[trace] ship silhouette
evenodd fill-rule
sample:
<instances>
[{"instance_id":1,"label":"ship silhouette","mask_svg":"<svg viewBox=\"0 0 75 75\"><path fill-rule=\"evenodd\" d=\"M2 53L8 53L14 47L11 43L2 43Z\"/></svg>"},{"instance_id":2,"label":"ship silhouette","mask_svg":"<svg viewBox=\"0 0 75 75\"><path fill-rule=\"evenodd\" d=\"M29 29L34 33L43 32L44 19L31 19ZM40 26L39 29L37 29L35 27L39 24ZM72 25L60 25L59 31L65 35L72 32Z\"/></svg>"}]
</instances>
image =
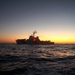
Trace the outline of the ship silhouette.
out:
<instances>
[{"instance_id":1,"label":"ship silhouette","mask_svg":"<svg viewBox=\"0 0 75 75\"><path fill-rule=\"evenodd\" d=\"M51 40L45 41L41 41L37 35L35 38L35 34L38 32L34 31L32 35L29 36L29 39L17 39L16 42L18 44L27 44L40 45L47 45L54 44L54 42L49 41Z\"/></svg>"}]
</instances>

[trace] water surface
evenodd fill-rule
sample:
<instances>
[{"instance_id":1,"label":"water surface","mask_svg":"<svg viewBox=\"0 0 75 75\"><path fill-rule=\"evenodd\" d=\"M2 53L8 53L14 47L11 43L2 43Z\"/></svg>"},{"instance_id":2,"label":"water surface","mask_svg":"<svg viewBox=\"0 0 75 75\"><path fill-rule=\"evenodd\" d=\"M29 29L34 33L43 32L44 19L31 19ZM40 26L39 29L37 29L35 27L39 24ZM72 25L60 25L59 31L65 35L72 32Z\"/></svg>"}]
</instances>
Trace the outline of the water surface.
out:
<instances>
[{"instance_id":1,"label":"water surface","mask_svg":"<svg viewBox=\"0 0 75 75\"><path fill-rule=\"evenodd\" d=\"M5 74L9 75L11 74L14 75L75 75L75 45L25 45L9 44L0 44L0 75L7 75Z\"/></svg>"}]
</instances>

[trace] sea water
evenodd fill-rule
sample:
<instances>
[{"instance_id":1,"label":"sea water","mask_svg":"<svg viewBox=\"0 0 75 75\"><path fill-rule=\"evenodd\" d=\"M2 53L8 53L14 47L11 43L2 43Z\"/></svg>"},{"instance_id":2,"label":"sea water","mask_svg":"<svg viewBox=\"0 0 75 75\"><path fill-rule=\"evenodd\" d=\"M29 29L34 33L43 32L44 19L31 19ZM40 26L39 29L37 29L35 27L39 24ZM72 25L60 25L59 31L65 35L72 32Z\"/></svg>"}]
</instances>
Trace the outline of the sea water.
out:
<instances>
[{"instance_id":1,"label":"sea water","mask_svg":"<svg viewBox=\"0 0 75 75\"><path fill-rule=\"evenodd\" d=\"M0 44L0 75L75 75L75 45L69 45L71 44L67 45L28 45L22 44L24 45L10 44Z\"/></svg>"}]
</instances>

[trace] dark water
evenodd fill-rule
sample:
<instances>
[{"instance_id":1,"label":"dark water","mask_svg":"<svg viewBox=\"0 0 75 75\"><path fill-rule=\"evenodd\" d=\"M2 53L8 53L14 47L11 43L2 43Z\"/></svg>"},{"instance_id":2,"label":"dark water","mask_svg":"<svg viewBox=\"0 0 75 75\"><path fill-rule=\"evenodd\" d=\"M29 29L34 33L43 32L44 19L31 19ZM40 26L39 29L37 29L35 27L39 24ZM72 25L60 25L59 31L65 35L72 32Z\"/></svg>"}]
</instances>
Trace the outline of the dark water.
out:
<instances>
[{"instance_id":1,"label":"dark water","mask_svg":"<svg viewBox=\"0 0 75 75\"><path fill-rule=\"evenodd\" d=\"M0 44L0 75L75 75L75 45L24 45L8 44Z\"/></svg>"}]
</instances>

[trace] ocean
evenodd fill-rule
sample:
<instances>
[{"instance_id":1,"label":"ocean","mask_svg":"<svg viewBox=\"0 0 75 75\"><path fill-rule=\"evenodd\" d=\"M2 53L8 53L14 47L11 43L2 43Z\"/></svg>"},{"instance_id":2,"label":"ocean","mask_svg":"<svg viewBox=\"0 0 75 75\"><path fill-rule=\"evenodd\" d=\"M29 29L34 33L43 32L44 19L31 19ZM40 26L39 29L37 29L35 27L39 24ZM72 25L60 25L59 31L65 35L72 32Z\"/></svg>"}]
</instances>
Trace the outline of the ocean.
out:
<instances>
[{"instance_id":1,"label":"ocean","mask_svg":"<svg viewBox=\"0 0 75 75\"><path fill-rule=\"evenodd\" d=\"M67 45L26 45L22 44L24 45L10 44L0 44L0 75L75 75L75 45L69 45L71 44Z\"/></svg>"}]
</instances>

